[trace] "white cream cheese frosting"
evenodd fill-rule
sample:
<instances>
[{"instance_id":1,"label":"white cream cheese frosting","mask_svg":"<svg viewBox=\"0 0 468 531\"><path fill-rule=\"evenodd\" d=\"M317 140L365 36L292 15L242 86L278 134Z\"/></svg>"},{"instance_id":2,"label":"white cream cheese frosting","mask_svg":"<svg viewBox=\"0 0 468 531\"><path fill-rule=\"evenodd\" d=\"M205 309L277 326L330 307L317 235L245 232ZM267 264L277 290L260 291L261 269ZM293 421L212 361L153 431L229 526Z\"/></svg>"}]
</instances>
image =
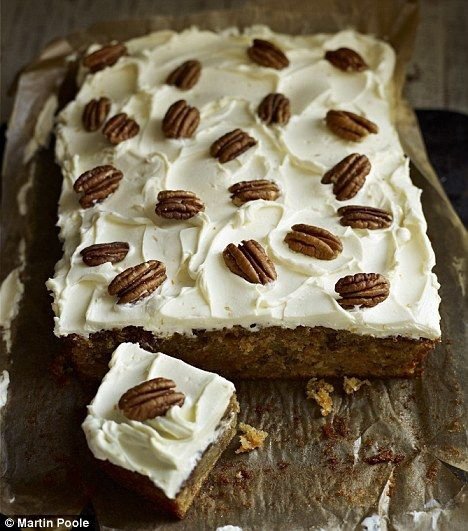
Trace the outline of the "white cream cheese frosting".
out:
<instances>
[{"instance_id":1,"label":"white cream cheese frosting","mask_svg":"<svg viewBox=\"0 0 468 531\"><path fill-rule=\"evenodd\" d=\"M169 498L174 499L210 444L216 441L233 419L229 417L223 419L235 389L233 384L218 375L198 369L162 353L151 353L132 343L123 343L115 350L109 365L110 370L104 378L93 401L88 407L88 414L82 426L90 449L97 459L109 461L113 464L148 477ZM117 407L120 397L129 389L143 382L158 377L172 379L176 384L176 390L185 394L185 400L183 406L174 406L163 416L141 422L127 419Z\"/></svg>"},{"instance_id":2,"label":"white cream cheese frosting","mask_svg":"<svg viewBox=\"0 0 468 531\"><path fill-rule=\"evenodd\" d=\"M75 100L64 109L58 118L56 153L64 178L59 208L59 225L65 253L48 285L54 297L56 335L75 333L85 336L100 330L135 325L165 337L176 332L187 334L198 328L213 330L240 325L250 329L271 326L322 326L380 337L399 336L434 339L440 337L438 282L432 270L436 260L428 238L420 198L421 191L411 184L408 159L404 155L394 124L393 72L396 58L390 45L348 29L334 35L288 36L274 33L265 27L251 27L242 33L234 29L216 33L193 28L180 33L163 31L127 42L129 54L114 65L94 74L80 73L81 87ZM111 280L124 269L153 258L165 263L168 279L155 294L133 305L119 305L106 291ZM230 272L220 255L227 244L255 238L266 250L277 270L278 280L266 286L251 284ZM101 132L86 133L80 119L87 101L102 96L112 99L111 115L124 111L138 122L141 130L137 136L112 148ZM390 297L373 308L349 311L339 306L333 286L340 277L361 272L383 274L390 282ZM335 260L323 261L291 251L282 239L294 223L307 223L328 229L342 240L344 250ZM320 184L323 174L353 151L367 155L373 167L363 187L352 200L337 202L330 185ZM111 163L125 174L116 193L87 210L81 209L72 185L79 175L96 166ZM158 192L165 189L194 191L205 203L205 212L181 223L160 218L154 212ZM363 114L378 125L379 131L357 144L338 138L325 127L324 117L330 108ZM181 98L200 110L201 120L193 139L167 140L161 132L161 121L170 105ZM382 230L358 230L340 225L336 209L347 204L373 206L393 212L393 226ZM230 163L221 164L208 154L211 143L237 126L255 138L257 145ZM272 179L283 192L276 201L255 200L236 208L227 189L236 182L254 179ZM125 240L131 245L127 257L120 263L88 267L81 260L80 251L91 244ZM282 70L260 67L245 54L254 37L270 39L287 54L291 65ZM287 126L266 126L257 116L257 107L264 96L277 91L290 98L292 116ZM370 67L362 73L344 73L323 59L326 51L345 46L359 52ZM198 59L202 65L200 81L186 92L164 83L169 72L189 59Z\"/></svg>"}]
</instances>

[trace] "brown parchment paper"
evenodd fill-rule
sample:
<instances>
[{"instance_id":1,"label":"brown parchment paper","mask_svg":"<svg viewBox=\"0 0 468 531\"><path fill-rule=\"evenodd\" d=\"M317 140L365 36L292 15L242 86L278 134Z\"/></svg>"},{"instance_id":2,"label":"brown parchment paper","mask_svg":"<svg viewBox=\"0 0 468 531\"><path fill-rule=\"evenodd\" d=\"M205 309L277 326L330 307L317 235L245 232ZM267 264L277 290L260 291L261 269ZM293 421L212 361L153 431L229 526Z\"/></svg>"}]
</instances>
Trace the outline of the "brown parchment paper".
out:
<instances>
[{"instance_id":1,"label":"brown parchment paper","mask_svg":"<svg viewBox=\"0 0 468 531\"><path fill-rule=\"evenodd\" d=\"M270 433L264 449L243 455L234 454L237 439L221 458L184 522L175 522L157 513L151 505L111 482L96 470L79 427L93 391L73 380L58 381L48 368L58 352L58 342L52 333L52 312L44 283L62 253L54 227L61 177L51 149L39 151L31 162L24 165L21 154L32 135L37 116L48 95L59 88L66 71L64 56L91 43L116 38L122 40L166 27L178 30L194 24L209 29L265 23L277 31L292 33L333 32L351 26L389 41L398 54L395 82L397 96L401 91L417 28L418 4L408 0L340 0L311 2L252 2L243 9L105 23L51 44L19 78L3 168L3 205L2 278L17 264L17 244L22 237L26 242L26 266L22 274L26 292L12 328L12 352L3 352L1 368L9 369L11 381L7 406L2 410L2 480L1 512L8 514L75 514L94 509L102 529L212 529L229 524L248 529L392 529L463 529L468 518L467 491L463 472L468 470L466 401L468 364L463 310L465 306L467 241L465 232L428 161L414 113L402 99L397 106L398 127L404 147L412 160L412 179L423 191L423 205L437 259L436 272L441 283L443 340L430 357L423 378L412 380L374 381L351 397L342 392L342 381L334 382L334 413L324 420L315 404L305 400L305 382L236 382L241 408L240 419ZM368 464L365 460L384 448L404 457L401 463ZM29 178L32 183L26 216L19 213L16 196L19 189Z\"/></svg>"}]
</instances>

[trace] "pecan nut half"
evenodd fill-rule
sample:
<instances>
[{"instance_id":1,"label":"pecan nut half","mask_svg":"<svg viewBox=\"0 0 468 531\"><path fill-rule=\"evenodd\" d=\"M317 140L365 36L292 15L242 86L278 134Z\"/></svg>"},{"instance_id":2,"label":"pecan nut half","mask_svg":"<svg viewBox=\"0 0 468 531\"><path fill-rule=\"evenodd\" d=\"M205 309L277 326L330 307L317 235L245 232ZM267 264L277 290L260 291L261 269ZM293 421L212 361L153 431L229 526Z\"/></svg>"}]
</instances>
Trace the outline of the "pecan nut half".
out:
<instances>
[{"instance_id":1,"label":"pecan nut half","mask_svg":"<svg viewBox=\"0 0 468 531\"><path fill-rule=\"evenodd\" d=\"M281 49L269 41L261 39L254 39L252 45L248 48L247 53L251 60L262 66L269 67L279 70L283 69L290 65L287 57Z\"/></svg>"},{"instance_id":2,"label":"pecan nut half","mask_svg":"<svg viewBox=\"0 0 468 531\"><path fill-rule=\"evenodd\" d=\"M387 228L391 226L393 219L392 213L378 208L366 206L350 205L348 206L340 207L337 213L341 216L340 223L344 226L349 226L356 229L366 229L373 230Z\"/></svg>"},{"instance_id":3,"label":"pecan nut half","mask_svg":"<svg viewBox=\"0 0 468 531\"><path fill-rule=\"evenodd\" d=\"M188 60L183 63L173 71L169 75L166 80L166 84L172 85L182 90L189 90L197 83L200 77L202 68L199 60Z\"/></svg>"},{"instance_id":4,"label":"pecan nut half","mask_svg":"<svg viewBox=\"0 0 468 531\"><path fill-rule=\"evenodd\" d=\"M141 383L129 389L123 394L118 403L118 407L128 419L142 422L146 420L165 415L172 406L182 406L185 400L185 394L175 391L176 385L173 380L159 377Z\"/></svg>"},{"instance_id":5,"label":"pecan nut half","mask_svg":"<svg viewBox=\"0 0 468 531\"><path fill-rule=\"evenodd\" d=\"M210 150L210 154L214 157L218 159L220 163L225 163L233 160L258 143L256 140L245 132L240 129L236 129L229 132L222 136L211 145Z\"/></svg>"},{"instance_id":6,"label":"pecan nut half","mask_svg":"<svg viewBox=\"0 0 468 531\"><path fill-rule=\"evenodd\" d=\"M374 273L359 273L354 275L349 275L339 279L335 286L335 291L342 297L337 302L345 309L351 309L355 307L373 307L382 302L389 296L390 284L388 280L380 274Z\"/></svg>"},{"instance_id":7,"label":"pecan nut half","mask_svg":"<svg viewBox=\"0 0 468 531\"><path fill-rule=\"evenodd\" d=\"M78 193L83 193L79 201L81 206L84 208L90 207L97 203L101 202L114 192L118 188L120 180L123 178L123 173L111 165L102 165L87 171L80 175L73 185L74 191Z\"/></svg>"},{"instance_id":8,"label":"pecan nut half","mask_svg":"<svg viewBox=\"0 0 468 531\"><path fill-rule=\"evenodd\" d=\"M139 133L140 128L137 122L133 119L128 117L127 113L120 113L108 119L103 129L103 133L110 142L111 144L116 145L135 136Z\"/></svg>"},{"instance_id":9,"label":"pecan nut half","mask_svg":"<svg viewBox=\"0 0 468 531\"><path fill-rule=\"evenodd\" d=\"M371 165L369 159L364 155L354 153L349 155L325 173L321 181L324 184L328 184L333 183L333 192L339 201L343 201L348 200L355 196L365 183L366 177L369 173L371 169Z\"/></svg>"},{"instance_id":10,"label":"pecan nut half","mask_svg":"<svg viewBox=\"0 0 468 531\"><path fill-rule=\"evenodd\" d=\"M162 262L155 260L150 260L124 270L116 276L108 286L108 291L110 295L116 295L118 298L118 304L123 304L132 302L136 302L152 294L166 279L166 268Z\"/></svg>"},{"instance_id":11,"label":"pecan nut half","mask_svg":"<svg viewBox=\"0 0 468 531\"><path fill-rule=\"evenodd\" d=\"M200 114L197 108L189 106L185 100L179 100L171 105L164 116L162 123L162 131L167 138L191 138L199 125L200 119Z\"/></svg>"},{"instance_id":12,"label":"pecan nut half","mask_svg":"<svg viewBox=\"0 0 468 531\"><path fill-rule=\"evenodd\" d=\"M351 112L344 111L331 110L327 112L326 119L326 124L331 131L338 136L346 140L357 142L362 141L369 133L377 134L379 130L377 125L364 117Z\"/></svg>"},{"instance_id":13,"label":"pecan nut half","mask_svg":"<svg viewBox=\"0 0 468 531\"><path fill-rule=\"evenodd\" d=\"M278 93L270 93L263 99L258 108L258 115L262 121L269 125L273 124L286 125L291 117L290 100L282 94Z\"/></svg>"},{"instance_id":14,"label":"pecan nut half","mask_svg":"<svg viewBox=\"0 0 468 531\"><path fill-rule=\"evenodd\" d=\"M102 98L90 100L86 105L83 111L82 117L82 121L85 131L92 132L99 130L104 123L110 111L111 105L111 101L105 97L100 97Z\"/></svg>"},{"instance_id":15,"label":"pecan nut half","mask_svg":"<svg viewBox=\"0 0 468 531\"><path fill-rule=\"evenodd\" d=\"M259 179L261 180L242 181L230 186L228 190L231 194L232 201L236 206L240 206L247 202L260 199L268 201L274 201L280 196L280 189L274 181Z\"/></svg>"},{"instance_id":16,"label":"pecan nut half","mask_svg":"<svg viewBox=\"0 0 468 531\"><path fill-rule=\"evenodd\" d=\"M105 68L113 65L123 56L127 54L127 47L121 43L116 43L114 44L109 44L104 46L98 50L85 56L83 60L83 65L92 73L96 72Z\"/></svg>"},{"instance_id":17,"label":"pecan nut half","mask_svg":"<svg viewBox=\"0 0 468 531\"><path fill-rule=\"evenodd\" d=\"M245 240L237 246L231 242L223 251L223 258L226 265L231 272L243 278L250 283L266 284L277 279L277 274L273 263L270 259L261 245L254 240Z\"/></svg>"},{"instance_id":18,"label":"pecan nut half","mask_svg":"<svg viewBox=\"0 0 468 531\"><path fill-rule=\"evenodd\" d=\"M156 205L155 211L158 216L168 219L185 220L193 217L205 209L204 203L192 192L180 190L165 190L158 193L158 202Z\"/></svg>"},{"instance_id":19,"label":"pecan nut half","mask_svg":"<svg viewBox=\"0 0 468 531\"><path fill-rule=\"evenodd\" d=\"M122 261L128 253L129 249L129 244L126 242L113 242L107 243L95 244L82 249L80 253L85 264L89 266L97 266L109 262L113 264Z\"/></svg>"},{"instance_id":20,"label":"pecan nut half","mask_svg":"<svg viewBox=\"0 0 468 531\"><path fill-rule=\"evenodd\" d=\"M292 231L287 234L284 240L291 250L322 260L330 260L334 259L342 252L343 248L341 241L338 237L325 229L307 224L296 224L291 227Z\"/></svg>"},{"instance_id":21,"label":"pecan nut half","mask_svg":"<svg viewBox=\"0 0 468 531\"><path fill-rule=\"evenodd\" d=\"M335 50L325 52L325 59L331 63L332 65L341 70L347 72L361 72L369 68L368 66L360 54L350 48L342 47Z\"/></svg>"}]
</instances>

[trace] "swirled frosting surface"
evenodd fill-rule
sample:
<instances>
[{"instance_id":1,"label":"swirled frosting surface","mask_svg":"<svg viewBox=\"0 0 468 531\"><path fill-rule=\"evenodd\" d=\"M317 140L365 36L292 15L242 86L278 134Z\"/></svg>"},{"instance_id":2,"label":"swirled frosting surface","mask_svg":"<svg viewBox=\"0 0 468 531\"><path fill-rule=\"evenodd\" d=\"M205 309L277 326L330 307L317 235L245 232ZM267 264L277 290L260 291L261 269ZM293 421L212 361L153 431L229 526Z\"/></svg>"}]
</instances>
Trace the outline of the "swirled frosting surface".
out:
<instances>
[{"instance_id":1,"label":"swirled frosting surface","mask_svg":"<svg viewBox=\"0 0 468 531\"><path fill-rule=\"evenodd\" d=\"M212 330L239 325L252 329L268 326L322 326L381 337L400 335L435 339L440 336L438 282L432 270L436 260L428 238L419 191L410 181L409 166L394 126L392 78L396 56L388 44L347 29L334 35L290 36L276 34L264 27L253 27L242 33L233 29L218 34L193 28L181 33L163 31L127 42L129 54L113 66L94 74L80 73L81 88L76 98L58 117L56 154L64 176L58 223L65 253L47 287L53 292L57 335L80 334L134 325L164 336L178 332L190 335L197 328ZM151 258L165 263L169 280L152 296L134 305L118 305L106 288L118 272ZM253 238L262 244L275 264L279 279L267 286L251 284L230 272L220 255L227 244ZM88 100L107 95L112 101L112 113L125 112L139 123L141 133L113 148L100 132L85 132L80 117ZM374 308L350 311L340 308L334 286L339 277L360 272L382 273L391 283L389 298ZM344 251L334 260L326 261L295 253L282 240L294 223L307 223L328 229L341 239ZM337 201L330 185L320 184L324 173L353 151L367 155L373 167L363 187L351 201ZM72 184L82 172L109 162L125 173L118 190L103 202L81 210ZM154 210L158 192L165 189L194 191L205 203L205 212L182 223L157 217ZM358 144L340 139L326 128L324 118L329 109L347 110L364 115L378 125L379 133L370 135ZM165 139L160 124L169 106L180 98L199 108L202 120L193 138L180 140ZM393 226L382 230L358 230L340 225L336 209L347 204L374 206L393 212ZM256 200L237 208L232 202L227 188L238 181L271 178L281 187L281 196L274 202ZM221 164L208 153L211 143L238 126L259 141L256 146L229 163ZM249 60L246 51L254 36L269 39L285 50L291 65L280 71L259 66ZM131 250L121 263L89 267L82 263L80 251L91 244L127 240ZM281 92L290 99L292 116L287 126L266 126L257 116L258 103L270 92ZM324 52L345 46L359 52L371 68L361 73L343 73L324 59ZM170 72L187 59L197 59L203 64L200 81L186 92L164 83Z\"/></svg>"},{"instance_id":2,"label":"swirled frosting surface","mask_svg":"<svg viewBox=\"0 0 468 531\"><path fill-rule=\"evenodd\" d=\"M232 419L228 417L222 421L235 390L234 385L218 375L195 368L181 361L161 353L150 353L131 343L122 343L115 351L109 364L110 369L104 378L93 401L88 407L88 414L82 426L90 449L97 459L109 461L113 464L146 476L171 499L175 497L196 466L208 446L216 440ZM117 407L120 397L129 389L143 382L158 377L168 378L175 382L177 391L184 393L185 399L183 406L173 406L165 415L141 422L127 419Z\"/></svg>"}]
</instances>

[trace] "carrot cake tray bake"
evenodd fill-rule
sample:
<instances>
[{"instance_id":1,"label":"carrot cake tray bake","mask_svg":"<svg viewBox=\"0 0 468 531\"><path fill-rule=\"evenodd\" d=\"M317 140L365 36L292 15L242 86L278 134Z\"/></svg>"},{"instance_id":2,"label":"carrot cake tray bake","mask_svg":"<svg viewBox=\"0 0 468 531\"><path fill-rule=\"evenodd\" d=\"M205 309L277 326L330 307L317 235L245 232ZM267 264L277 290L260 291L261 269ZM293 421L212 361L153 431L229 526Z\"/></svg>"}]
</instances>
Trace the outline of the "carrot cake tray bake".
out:
<instances>
[{"instance_id":1,"label":"carrot cake tray bake","mask_svg":"<svg viewBox=\"0 0 468 531\"><path fill-rule=\"evenodd\" d=\"M83 376L102 378L112 353L121 342L133 342L150 351L166 353L198 367L230 377L407 376L421 373L424 358L440 338L438 282L432 269L436 261L426 231L419 190L411 183L409 165L395 127L396 96L393 81L395 54L388 44L348 29L333 35L286 36L258 26L244 30L230 29L218 33L191 28L181 33L162 31L121 43L91 46L80 60L77 97L59 114L56 132L56 157L64 175L58 222L64 253L47 285L54 298L55 332L63 341L66 359Z\"/></svg>"}]
</instances>

